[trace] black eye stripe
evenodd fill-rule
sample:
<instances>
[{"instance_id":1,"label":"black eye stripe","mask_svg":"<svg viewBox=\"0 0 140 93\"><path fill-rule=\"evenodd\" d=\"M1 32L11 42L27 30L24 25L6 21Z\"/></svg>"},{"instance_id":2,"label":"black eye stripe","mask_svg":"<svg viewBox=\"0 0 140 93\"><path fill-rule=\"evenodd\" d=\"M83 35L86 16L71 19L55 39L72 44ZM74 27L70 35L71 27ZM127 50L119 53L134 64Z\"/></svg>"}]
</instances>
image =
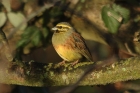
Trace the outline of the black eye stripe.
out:
<instances>
[{"instance_id":1,"label":"black eye stripe","mask_svg":"<svg viewBox=\"0 0 140 93\"><path fill-rule=\"evenodd\" d=\"M67 27L59 26L55 26L59 29L70 29Z\"/></svg>"},{"instance_id":2,"label":"black eye stripe","mask_svg":"<svg viewBox=\"0 0 140 93\"><path fill-rule=\"evenodd\" d=\"M61 29L63 27L61 26L57 26L57 28Z\"/></svg>"}]
</instances>

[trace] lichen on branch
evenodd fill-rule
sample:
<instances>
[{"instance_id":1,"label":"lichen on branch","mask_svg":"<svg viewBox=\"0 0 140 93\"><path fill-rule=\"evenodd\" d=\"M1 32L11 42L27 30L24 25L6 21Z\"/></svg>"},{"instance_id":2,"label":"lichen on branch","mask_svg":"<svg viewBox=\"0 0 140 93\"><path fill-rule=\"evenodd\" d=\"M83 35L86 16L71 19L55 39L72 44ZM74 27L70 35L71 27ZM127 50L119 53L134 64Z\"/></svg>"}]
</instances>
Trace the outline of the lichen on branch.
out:
<instances>
[{"instance_id":1,"label":"lichen on branch","mask_svg":"<svg viewBox=\"0 0 140 93\"><path fill-rule=\"evenodd\" d=\"M103 84L104 85L110 83L114 83L119 81L123 81L139 79L140 77L140 65L139 63L140 57L133 57L125 60L121 60L117 62L113 62L112 64L104 63L104 61L97 62L96 66L95 64L91 62L83 62L79 63L74 66L72 66L69 64L67 64L63 66L57 66L58 64L49 63L49 64L40 63L34 62L25 62L21 65L17 64L18 62L18 61L11 65L11 69L10 67L3 69L5 70L0 70L0 81L1 83L12 84L28 86L65 86L73 84L77 81L79 80L79 79L85 72L89 67L94 66L93 71L86 76L85 77L80 83L80 85L99 85Z\"/></svg>"}]
</instances>

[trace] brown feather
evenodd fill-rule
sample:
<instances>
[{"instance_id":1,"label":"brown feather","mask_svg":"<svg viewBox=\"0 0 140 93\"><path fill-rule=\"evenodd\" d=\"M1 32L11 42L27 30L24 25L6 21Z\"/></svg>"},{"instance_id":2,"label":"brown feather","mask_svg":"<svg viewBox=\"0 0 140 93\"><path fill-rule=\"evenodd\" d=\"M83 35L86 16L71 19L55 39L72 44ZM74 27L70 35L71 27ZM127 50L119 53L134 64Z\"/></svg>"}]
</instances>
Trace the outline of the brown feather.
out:
<instances>
[{"instance_id":1,"label":"brown feather","mask_svg":"<svg viewBox=\"0 0 140 93\"><path fill-rule=\"evenodd\" d=\"M75 40L76 49L77 47L78 49L80 54L81 54L85 57L90 61L92 62L92 57L90 52L87 46L86 45L86 44L83 38L80 34L75 32L76 33L72 33L74 34L72 35Z\"/></svg>"}]
</instances>

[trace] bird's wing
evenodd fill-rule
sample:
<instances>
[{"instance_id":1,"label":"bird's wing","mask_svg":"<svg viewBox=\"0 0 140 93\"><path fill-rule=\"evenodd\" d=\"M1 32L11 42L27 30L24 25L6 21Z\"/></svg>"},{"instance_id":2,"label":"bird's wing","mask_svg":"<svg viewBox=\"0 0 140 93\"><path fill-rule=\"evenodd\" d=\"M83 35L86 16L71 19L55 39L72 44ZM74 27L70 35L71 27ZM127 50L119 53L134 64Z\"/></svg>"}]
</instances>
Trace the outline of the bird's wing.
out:
<instances>
[{"instance_id":1,"label":"bird's wing","mask_svg":"<svg viewBox=\"0 0 140 93\"><path fill-rule=\"evenodd\" d=\"M83 38L80 34L75 32L76 33L72 33L74 34L72 35L76 43L75 42L76 46L75 44L76 48L79 48L76 50L79 50L80 54L81 54L86 57L89 61L92 61L92 57L90 52L87 46L86 45L86 44Z\"/></svg>"}]
</instances>

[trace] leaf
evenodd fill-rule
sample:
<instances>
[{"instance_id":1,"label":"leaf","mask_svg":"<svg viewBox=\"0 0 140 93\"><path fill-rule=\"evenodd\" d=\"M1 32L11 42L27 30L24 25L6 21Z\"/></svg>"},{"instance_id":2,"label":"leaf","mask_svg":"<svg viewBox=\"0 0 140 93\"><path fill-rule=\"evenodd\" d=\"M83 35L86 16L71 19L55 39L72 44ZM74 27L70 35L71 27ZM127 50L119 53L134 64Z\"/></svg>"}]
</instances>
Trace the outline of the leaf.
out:
<instances>
[{"instance_id":1,"label":"leaf","mask_svg":"<svg viewBox=\"0 0 140 93\"><path fill-rule=\"evenodd\" d=\"M18 27L20 24L26 20L25 16L21 13L20 12L16 13L12 12L10 12L7 14L8 18L14 27ZM21 25L19 29L22 30L23 30L27 27L27 23L25 21L25 23Z\"/></svg>"},{"instance_id":2,"label":"leaf","mask_svg":"<svg viewBox=\"0 0 140 93\"><path fill-rule=\"evenodd\" d=\"M30 39L25 38L20 40L19 40L17 44L17 48L22 47L24 47L29 41L28 40Z\"/></svg>"},{"instance_id":3,"label":"leaf","mask_svg":"<svg viewBox=\"0 0 140 93\"><path fill-rule=\"evenodd\" d=\"M10 0L2 0L2 3L8 12L10 12L11 11Z\"/></svg>"},{"instance_id":4,"label":"leaf","mask_svg":"<svg viewBox=\"0 0 140 93\"><path fill-rule=\"evenodd\" d=\"M29 39L34 32L34 30L38 29L38 28L34 26L30 26L28 27L27 27L22 35L23 38L28 38Z\"/></svg>"},{"instance_id":5,"label":"leaf","mask_svg":"<svg viewBox=\"0 0 140 93\"><path fill-rule=\"evenodd\" d=\"M33 32L35 33L33 34L31 42L32 42L34 46L37 46L41 40L41 31L40 33L39 29L37 29Z\"/></svg>"},{"instance_id":6,"label":"leaf","mask_svg":"<svg viewBox=\"0 0 140 93\"><path fill-rule=\"evenodd\" d=\"M41 37L43 36L40 30L40 29L35 26L30 26L28 27L27 27L22 35L22 37L17 44L17 48L22 47L24 47L30 43L32 43L35 47L38 46L39 42L41 42Z\"/></svg>"},{"instance_id":7,"label":"leaf","mask_svg":"<svg viewBox=\"0 0 140 93\"><path fill-rule=\"evenodd\" d=\"M45 39L47 37L49 33L48 34L48 29L47 28L43 28L42 31L42 33Z\"/></svg>"},{"instance_id":8,"label":"leaf","mask_svg":"<svg viewBox=\"0 0 140 93\"><path fill-rule=\"evenodd\" d=\"M123 23L126 23L129 19L130 15L130 11L127 9L115 4L114 3L112 7L113 9L113 10L119 13L123 18Z\"/></svg>"},{"instance_id":9,"label":"leaf","mask_svg":"<svg viewBox=\"0 0 140 93\"><path fill-rule=\"evenodd\" d=\"M5 13L1 12L0 13L0 27L2 27L5 23L7 18L6 17Z\"/></svg>"},{"instance_id":10,"label":"leaf","mask_svg":"<svg viewBox=\"0 0 140 93\"><path fill-rule=\"evenodd\" d=\"M120 25L120 22L118 21L119 17L121 18L121 16L120 16L110 8L110 6L104 6L102 9L102 18L105 24L105 25L111 33L117 33L117 31Z\"/></svg>"},{"instance_id":11,"label":"leaf","mask_svg":"<svg viewBox=\"0 0 140 93\"><path fill-rule=\"evenodd\" d=\"M103 22L104 22L106 27L108 28L109 32L114 34L117 33L117 32L119 28L123 21L124 23L128 21L129 17L130 13L129 15L129 10L126 9L118 5L114 4L111 6L112 5L107 5L102 8L101 17L102 15Z\"/></svg>"}]
</instances>

